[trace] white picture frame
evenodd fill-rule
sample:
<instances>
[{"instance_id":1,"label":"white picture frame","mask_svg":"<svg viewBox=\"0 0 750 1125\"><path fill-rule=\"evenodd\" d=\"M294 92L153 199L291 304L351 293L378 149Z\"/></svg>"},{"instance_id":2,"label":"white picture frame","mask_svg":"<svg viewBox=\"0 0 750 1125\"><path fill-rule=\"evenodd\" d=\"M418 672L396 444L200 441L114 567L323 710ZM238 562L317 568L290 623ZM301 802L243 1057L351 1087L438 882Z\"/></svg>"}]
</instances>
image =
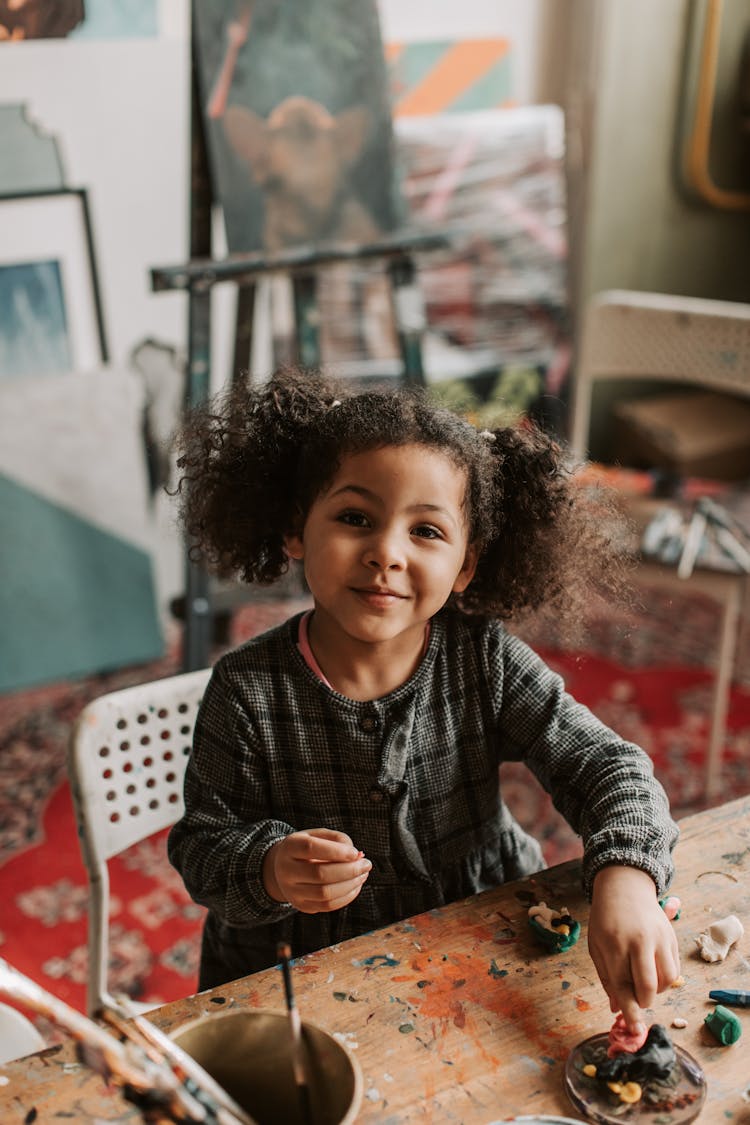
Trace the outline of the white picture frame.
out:
<instances>
[{"instance_id":1,"label":"white picture frame","mask_svg":"<svg viewBox=\"0 0 750 1125\"><path fill-rule=\"evenodd\" d=\"M81 188L0 196L0 288L4 294L0 304L0 378L31 375L95 371L109 360L86 192Z\"/></svg>"}]
</instances>

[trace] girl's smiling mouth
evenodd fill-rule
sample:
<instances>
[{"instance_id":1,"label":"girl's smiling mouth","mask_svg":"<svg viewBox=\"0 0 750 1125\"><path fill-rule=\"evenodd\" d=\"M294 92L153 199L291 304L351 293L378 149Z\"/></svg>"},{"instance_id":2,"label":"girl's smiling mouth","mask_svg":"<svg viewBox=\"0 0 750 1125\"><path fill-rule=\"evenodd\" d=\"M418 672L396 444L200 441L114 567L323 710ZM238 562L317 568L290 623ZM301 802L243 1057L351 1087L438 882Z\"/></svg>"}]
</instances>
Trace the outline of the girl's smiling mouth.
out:
<instances>
[{"instance_id":1,"label":"girl's smiling mouth","mask_svg":"<svg viewBox=\"0 0 750 1125\"><path fill-rule=\"evenodd\" d=\"M368 587L352 587L353 591L358 595L369 601L382 604L386 604L393 600L402 600L407 596L387 588L372 586Z\"/></svg>"}]
</instances>

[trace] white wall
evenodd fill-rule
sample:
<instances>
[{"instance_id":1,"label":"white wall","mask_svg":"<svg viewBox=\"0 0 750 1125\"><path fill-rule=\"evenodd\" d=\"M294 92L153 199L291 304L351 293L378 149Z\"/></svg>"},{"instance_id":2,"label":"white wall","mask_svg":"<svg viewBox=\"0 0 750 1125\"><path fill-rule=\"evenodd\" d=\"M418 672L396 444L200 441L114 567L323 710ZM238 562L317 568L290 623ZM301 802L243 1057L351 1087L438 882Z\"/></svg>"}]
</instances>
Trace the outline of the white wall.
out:
<instances>
[{"instance_id":1,"label":"white wall","mask_svg":"<svg viewBox=\"0 0 750 1125\"><path fill-rule=\"evenodd\" d=\"M23 104L35 127L57 138L67 186L87 189L111 368L125 369L132 347L149 335L182 349L186 342L187 302L185 295L150 291L149 267L184 262L188 252L189 126L190 81L189 5L187 0L159 0L159 37L109 40L90 38L25 42L3 47L0 68L0 103ZM167 498L159 497L150 520L158 602L165 616L168 599L183 588L182 546Z\"/></svg>"},{"instance_id":2,"label":"white wall","mask_svg":"<svg viewBox=\"0 0 750 1125\"><path fill-rule=\"evenodd\" d=\"M189 53L187 2L172 0L166 7L160 38L107 41L88 39L29 41L3 47L0 69L0 103L24 103L35 126L57 137L67 184L88 190L104 314L112 363L124 365L131 347L148 334L181 346L185 340L186 300L177 294L151 294L148 273L149 266L181 262L186 257L188 229Z\"/></svg>"}]
</instances>

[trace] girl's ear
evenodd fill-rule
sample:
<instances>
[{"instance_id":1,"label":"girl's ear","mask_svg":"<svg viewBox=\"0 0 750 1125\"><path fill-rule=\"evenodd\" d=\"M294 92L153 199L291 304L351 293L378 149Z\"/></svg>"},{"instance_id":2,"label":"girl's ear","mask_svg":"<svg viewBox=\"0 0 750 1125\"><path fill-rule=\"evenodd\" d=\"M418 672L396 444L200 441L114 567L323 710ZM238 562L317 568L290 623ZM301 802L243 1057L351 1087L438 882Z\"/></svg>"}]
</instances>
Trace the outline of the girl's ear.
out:
<instances>
[{"instance_id":1,"label":"girl's ear","mask_svg":"<svg viewBox=\"0 0 750 1125\"><path fill-rule=\"evenodd\" d=\"M453 584L452 591L456 593L461 593L468 587L475 574L479 559L479 550L475 545L470 544L467 549L463 564Z\"/></svg>"},{"instance_id":2,"label":"girl's ear","mask_svg":"<svg viewBox=\"0 0 750 1125\"><path fill-rule=\"evenodd\" d=\"M297 560L302 560L304 555L303 544L301 535L295 534L284 535L283 541L286 553L291 558Z\"/></svg>"}]
</instances>

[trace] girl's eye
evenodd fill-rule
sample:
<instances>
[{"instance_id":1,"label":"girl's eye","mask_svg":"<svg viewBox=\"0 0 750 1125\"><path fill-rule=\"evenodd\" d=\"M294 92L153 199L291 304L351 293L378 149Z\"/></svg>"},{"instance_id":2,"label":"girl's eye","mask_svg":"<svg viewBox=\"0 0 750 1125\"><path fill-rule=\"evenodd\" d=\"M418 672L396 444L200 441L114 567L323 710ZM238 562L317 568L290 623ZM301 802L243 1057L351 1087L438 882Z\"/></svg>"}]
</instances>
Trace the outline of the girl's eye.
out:
<instances>
[{"instance_id":1,"label":"girl's eye","mask_svg":"<svg viewBox=\"0 0 750 1125\"><path fill-rule=\"evenodd\" d=\"M421 525L413 529L413 535L427 539L431 539L442 538L440 531L435 527L428 525Z\"/></svg>"},{"instance_id":2,"label":"girl's eye","mask_svg":"<svg viewBox=\"0 0 750 1125\"><path fill-rule=\"evenodd\" d=\"M349 526L358 527L364 527L368 526L367 517L361 512L349 510L342 513L337 517L339 521Z\"/></svg>"}]
</instances>

